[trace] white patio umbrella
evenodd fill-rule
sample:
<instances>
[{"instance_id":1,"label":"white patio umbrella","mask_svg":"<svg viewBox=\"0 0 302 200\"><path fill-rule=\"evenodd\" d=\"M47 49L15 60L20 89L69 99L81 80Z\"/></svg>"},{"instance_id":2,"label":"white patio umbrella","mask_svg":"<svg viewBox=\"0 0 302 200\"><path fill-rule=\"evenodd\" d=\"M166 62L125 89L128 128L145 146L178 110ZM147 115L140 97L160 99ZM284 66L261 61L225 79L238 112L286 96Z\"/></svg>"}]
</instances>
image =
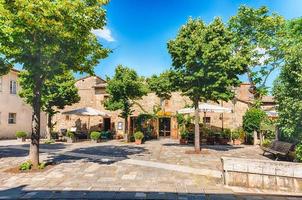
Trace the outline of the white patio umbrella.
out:
<instances>
[{"instance_id":1,"label":"white patio umbrella","mask_svg":"<svg viewBox=\"0 0 302 200\"><path fill-rule=\"evenodd\" d=\"M90 117L88 119L88 123L87 127L89 131L90 127L90 118L91 116L95 116L110 117L110 115L106 114L106 113L90 107L82 107L84 108L80 108L68 111L62 112L62 114L67 115L73 115L86 116Z\"/></svg>"},{"instance_id":2,"label":"white patio umbrella","mask_svg":"<svg viewBox=\"0 0 302 200\"><path fill-rule=\"evenodd\" d=\"M199 112L203 112L205 113L209 112L222 113L228 113L232 112L232 109L223 107L218 105L214 105L206 103L201 103L203 104L199 104ZM177 112L181 114L187 114L194 113L195 109L193 108L184 108L177 111Z\"/></svg>"}]
</instances>

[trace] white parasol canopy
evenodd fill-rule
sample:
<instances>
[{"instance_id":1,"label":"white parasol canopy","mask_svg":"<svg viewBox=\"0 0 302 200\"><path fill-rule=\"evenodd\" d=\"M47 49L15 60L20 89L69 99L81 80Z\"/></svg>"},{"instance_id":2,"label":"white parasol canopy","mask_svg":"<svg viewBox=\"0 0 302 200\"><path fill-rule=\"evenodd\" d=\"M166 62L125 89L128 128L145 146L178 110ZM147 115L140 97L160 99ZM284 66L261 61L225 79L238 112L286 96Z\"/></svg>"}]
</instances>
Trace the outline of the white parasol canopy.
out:
<instances>
[{"instance_id":1,"label":"white parasol canopy","mask_svg":"<svg viewBox=\"0 0 302 200\"><path fill-rule=\"evenodd\" d=\"M100 111L90 107L82 107L84 108L75 109L70 111L62 112L62 114L68 115L72 115L89 116L97 116L110 117L109 115L104 112Z\"/></svg>"},{"instance_id":2,"label":"white parasol canopy","mask_svg":"<svg viewBox=\"0 0 302 200\"><path fill-rule=\"evenodd\" d=\"M106 114L106 113L95 109L90 107L85 107L77 109L76 109L64 112L62 112L62 114L67 115L75 115L84 116L88 116L88 125L87 127L89 131L90 129L90 118L91 116L95 116L110 117L110 115Z\"/></svg>"},{"instance_id":3,"label":"white parasol canopy","mask_svg":"<svg viewBox=\"0 0 302 200\"><path fill-rule=\"evenodd\" d=\"M199 112L204 112L204 113L208 112L223 113L228 113L232 112L232 109L223 107L218 105L214 105L206 103L201 103L203 104L199 104ZM177 111L177 112L181 114L187 114L194 113L195 109L193 108L184 108Z\"/></svg>"}]
</instances>

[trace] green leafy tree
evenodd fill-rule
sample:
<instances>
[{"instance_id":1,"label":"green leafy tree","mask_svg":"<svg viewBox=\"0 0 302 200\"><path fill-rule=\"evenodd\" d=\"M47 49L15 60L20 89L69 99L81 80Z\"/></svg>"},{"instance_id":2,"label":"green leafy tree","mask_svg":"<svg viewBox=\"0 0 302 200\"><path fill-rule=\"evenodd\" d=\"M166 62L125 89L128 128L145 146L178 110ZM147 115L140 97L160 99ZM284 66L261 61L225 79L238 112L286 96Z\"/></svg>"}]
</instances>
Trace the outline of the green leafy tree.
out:
<instances>
[{"instance_id":1,"label":"green leafy tree","mask_svg":"<svg viewBox=\"0 0 302 200\"><path fill-rule=\"evenodd\" d=\"M281 139L289 141L294 142L302 141L302 114L302 76L301 78L302 70L302 51L301 53L302 45L302 38L301 34L302 24L302 18L298 18L289 22L287 26L286 33L287 33L283 40L284 44L282 48L285 54L284 65L281 70L280 75L274 83L273 94L278 104L277 110L279 115L278 120L278 126L280 130L281 135Z\"/></svg>"},{"instance_id":2,"label":"green leafy tree","mask_svg":"<svg viewBox=\"0 0 302 200\"><path fill-rule=\"evenodd\" d=\"M262 110L259 108L253 107L246 111L246 112L244 116L243 117L243 128L248 134L250 137L253 133L254 143L254 145L256 145L256 141L257 135L260 131L261 122L263 122L267 120L267 114Z\"/></svg>"},{"instance_id":3,"label":"green leafy tree","mask_svg":"<svg viewBox=\"0 0 302 200\"><path fill-rule=\"evenodd\" d=\"M78 94L78 90L75 84L76 80L70 71L65 73L60 75L56 75L52 80L46 80L42 87L42 91L41 100L42 110L48 114L48 120L47 124L48 128L48 133L47 135L50 140L50 135L52 131L54 125L52 122L52 118L55 114L59 112L58 109L64 109L65 106L74 104L80 101L80 97ZM22 89L19 94L28 104L32 104L33 100L33 80L30 76L28 72L25 71L20 73L19 80L20 85Z\"/></svg>"},{"instance_id":4,"label":"green leafy tree","mask_svg":"<svg viewBox=\"0 0 302 200\"><path fill-rule=\"evenodd\" d=\"M121 65L118 65L115 70L115 75L111 78L107 77L107 86L106 91L109 95L109 98L104 102L105 107L109 110L122 110L120 115L125 121L125 129L124 129L127 141L129 139L128 134L128 119L129 115L133 112L132 108L134 104L137 104L136 100L140 99L143 96L147 94L148 90L146 86L142 77L139 77L135 70L125 67Z\"/></svg>"},{"instance_id":5,"label":"green leafy tree","mask_svg":"<svg viewBox=\"0 0 302 200\"><path fill-rule=\"evenodd\" d=\"M187 96L193 101L195 110L195 150L200 152L199 115L198 105L200 101L205 102L209 100L216 101L223 100L227 101L235 96L232 90L232 86L236 86L239 84L238 75L244 72L244 68L242 68L240 60L236 59L238 55L234 54L233 45L231 42L233 36L223 23L220 18L215 18L213 22L207 25L200 19L191 19L184 25L180 29L176 38L168 42L168 50L172 58L173 72L171 76L173 86L181 91L183 95Z\"/></svg>"},{"instance_id":6,"label":"green leafy tree","mask_svg":"<svg viewBox=\"0 0 302 200\"><path fill-rule=\"evenodd\" d=\"M153 75L149 78L147 80L148 85L149 89L153 92L159 97L165 99L170 99L171 97L171 93L173 90L173 86L170 80L171 73L170 71L166 71L157 76L158 75Z\"/></svg>"},{"instance_id":7,"label":"green leafy tree","mask_svg":"<svg viewBox=\"0 0 302 200\"><path fill-rule=\"evenodd\" d=\"M249 83L251 84L250 92L254 95L255 103L261 99L261 96L265 95L267 92L266 82L269 76L275 69L283 65L283 53L280 47L281 43L281 39L284 33L284 28L285 22L284 18L274 13L272 15L269 11L268 8L263 6L258 9L252 8L245 6L240 6L237 15L233 16L229 21L229 28L232 32L234 36L232 40L236 47L235 52L239 55L240 60L246 68Z\"/></svg>"},{"instance_id":8,"label":"green leafy tree","mask_svg":"<svg viewBox=\"0 0 302 200\"><path fill-rule=\"evenodd\" d=\"M100 59L107 57L109 50L104 48L97 40L96 36L91 33L93 29L102 29L106 23L105 18L106 13L102 6L109 1L105 0L77 0L71 1L59 0L55 1L43 0L34 0L28 1L24 0L14 1L8 1L0 0L0 54L1 74L5 73L13 66L17 63L22 65L23 69L27 71L33 82L33 98L31 104L33 108L33 122L29 156L33 165L37 167L39 163L40 118L41 107L42 87L46 80L51 80L57 75L69 71L93 73L93 66L99 63Z\"/></svg>"}]
</instances>

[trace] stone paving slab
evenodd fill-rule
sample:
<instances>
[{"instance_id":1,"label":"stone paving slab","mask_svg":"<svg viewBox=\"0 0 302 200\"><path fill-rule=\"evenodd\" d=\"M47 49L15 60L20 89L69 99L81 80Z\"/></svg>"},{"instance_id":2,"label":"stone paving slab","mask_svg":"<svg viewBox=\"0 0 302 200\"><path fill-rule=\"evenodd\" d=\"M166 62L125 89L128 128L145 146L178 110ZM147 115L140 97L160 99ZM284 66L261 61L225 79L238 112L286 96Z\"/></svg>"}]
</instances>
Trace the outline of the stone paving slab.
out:
<instances>
[{"instance_id":1,"label":"stone paving slab","mask_svg":"<svg viewBox=\"0 0 302 200\"><path fill-rule=\"evenodd\" d=\"M25 160L24 153L28 148L28 144L14 142L10 143L0 141L0 199L5 198L15 199L20 197L27 199L43 198L48 199L67 199L71 198L88 199L124 199L128 197L132 199L226 199L234 198L241 199L265 198L263 191L244 189L229 188L222 185L218 178L221 174L220 156L233 156L263 159L269 159L261 155L261 150L252 146L228 147L216 146L218 147L204 146L202 155L186 154L186 151L192 150L193 146L182 146L173 140L158 140L147 142L142 145L127 144L116 141L112 141L96 144L88 142L69 144L61 143L49 145L41 144L41 160L54 160L57 164L46 172L27 174L29 173L11 174L3 172L7 168L18 164ZM268 199L287 199L287 197L279 196L272 196ZM1 153L2 148L7 150Z\"/></svg>"}]
</instances>

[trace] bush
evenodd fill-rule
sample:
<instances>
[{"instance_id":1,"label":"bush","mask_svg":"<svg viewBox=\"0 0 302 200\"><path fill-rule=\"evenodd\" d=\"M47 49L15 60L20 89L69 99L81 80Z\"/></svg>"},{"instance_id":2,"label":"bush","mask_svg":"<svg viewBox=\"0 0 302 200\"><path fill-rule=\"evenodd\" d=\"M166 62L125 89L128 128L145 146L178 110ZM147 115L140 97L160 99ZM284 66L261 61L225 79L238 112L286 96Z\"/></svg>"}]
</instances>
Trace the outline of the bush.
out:
<instances>
[{"instance_id":1,"label":"bush","mask_svg":"<svg viewBox=\"0 0 302 200\"><path fill-rule=\"evenodd\" d=\"M25 138L27 135L27 133L23 131L17 131L16 133L16 137L19 138Z\"/></svg>"},{"instance_id":2,"label":"bush","mask_svg":"<svg viewBox=\"0 0 302 200\"><path fill-rule=\"evenodd\" d=\"M302 143L301 143L297 145L295 149L295 153L296 159L298 162L302 162Z\"/></svg>"},{"instance_id":3,"label":"bush","mask_svg":"<svg viewBox=\"0 0 302 200\"><path fill-rule=\"evenodd\" d=\"M188 139L189 133L190 132L185 131L181 131L180 134L181 139Z\"/></svg>"},{"instance_id":4,"label":"bush","mask_svg":"<svg viewBox=\"0 0 302 200\"><path fill-rule=\"evenodd\" d=\"M231 130L229 129L224 129L222 133L221 131L221 137L225 139L230 139L231 135Z\"/></svg>"},{"instance_id":5,"label":"bush","mask_svg":"<svg viewBox=\"0 0 302 200\"><path fill-rule=\"evenodd\" d=\"M32 167L32 165L30 161L27 161L23 163L19 166L19 169L23 171L30 170Z\"/></svg>"},{"instance_id":6,"label":"bush","mask_svg":"<svg viewBox=\"0 0 302 200\"><path fill-rule=\"evenodd\" d=\"M271 145L272 141L268 139L264 139L262 143L262 146L265 147L269 147Z\"/></svg>"},{"instance_id":7,"label":"bush","mask_svg":"<svg viewBox=\"0 0 302 200\"><path fill-rule=\"evenodd\" d=\"M139 132L135 132L134 135L135 140L142 140L144 138L144 134L142 132L138 131Z\"/></svg>"},{"instance_id":8,"label":"bush","mask_svg":"<svg viewBox=\"0 0 302 200\"><path fill-rule=\"evenodd\" d=\"M109 131L102 131L101 134L101 138L104 139L112 139L112 133Z\"/></svg>"},{"instance_id":9,"label":"bush","mask_svg":"<svg viewBox=\"0 0 302 200\"><path fill-rule=\"evenodd\" d=\"M239 130L235 130L233 131L232 132L232 140L235 140L240 139L240 134Z\"/></svg>"},{"instance_id":10,"label":"bush","mask_svg":"<svg viewBox=\"0 0 302 200\"><path fill-rule=\"evenodd\" d=\"M96 131L92 131L94 132L91 132L90 137L92 140L99 140L101 137L101 133Z\"/></svg>"},{"instance_id":11,"label":"bush","mask_svg":"<svg viewBox=\"0 0 302 200\"><path fill-rule=\"evenodd\" d=\"M73 132L69 131L67 131L66 136L70 138L75 138L75 134Z\"/></svg>"},{"instance_id":12,"label":"bush","mask_svg":"<svg viewBox=\"0 0 302 200\"><path fill-rule=\"evenodd\" d=\"M262 121L267 120L267 115L263 110L256 108L250 108L245 114L243 117L243 127L244 131L248 132L249 133L253 133L251 132L255 131L259 132L260 128L260 125Z\"/></svg>"}]
</instances>

